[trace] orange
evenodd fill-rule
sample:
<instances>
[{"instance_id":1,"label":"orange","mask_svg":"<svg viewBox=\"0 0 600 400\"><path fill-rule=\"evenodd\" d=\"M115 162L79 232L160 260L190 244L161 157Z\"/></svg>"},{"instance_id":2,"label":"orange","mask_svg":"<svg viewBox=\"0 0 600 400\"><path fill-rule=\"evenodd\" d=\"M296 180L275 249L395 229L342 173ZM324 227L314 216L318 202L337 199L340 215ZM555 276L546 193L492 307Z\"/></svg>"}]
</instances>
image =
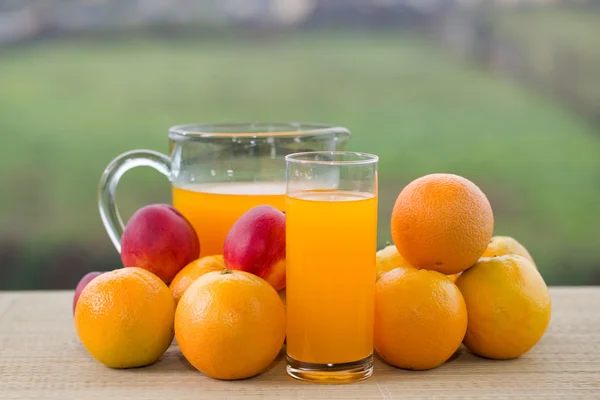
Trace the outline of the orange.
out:
<instances>
[{"instance_id":1,"label":"orange","mask_svg":"<svg viewBox=\"0 0 600 400\"><path fill-rule=\"evenodd\" d=\"M401 267L410 267L410 265L407 261L402 258L397 249L394 245L389 245L384 248L376 252L376 280L380 279L382 275L396 268ZM459 273L455 274L449 275L448 276L454 283L459 275Z\"/></svg>"},{"instance_id":2,"label":"orange","mask_svg":"<svg viewBox=\"0 0 600 400\"><path fill-rule=\"evenodd\" d=\"M410 267L402 267L384 274L376 284L375 307L375 335L374 346L379 355L388 363L400 368L415 370L424 370L437 367L450 358L459 347L463 339L467 326L467 310L461 293L448 277L435 271L421 270Z\"/></svg>"},{"instance_id":3,"label":"orange","mask_svg":"<svg viewBox=\"0 0 600 400\"><path fill-rule=\"evenodd\" d=\"M389 245L384 248L376 252L376 279L378 280L383 274L392 270L399 267L405 267L410 265L402 257L399 253L397 249L394 245Z\"/></svg>"},{"instance_id":4,"label":"orange","mask_svg":"<svg viewBox=\"0 0 600 400\"><path fill-rule=\"evenodd\" d=\"M526 248L514 238L507 236L495 236L491 238L491 239L486 250L482 256L483 257L488 257L501 256L509 254L514 254L519 255L529 260L535 267L535 263L532 257Z\"/></svg>"},{"instance_id":5,"label":"orange","mask_svg":"<svg viewBox=\"0 0 600 400\"><path fill-rule=\"evenodd\" d=\"M472 182L460 176L448 174L433 174L416 179L405 187L398 196L393 209L391 221L391 232L393 240L399 252L409 264L417 268L431 269L447 275L458 273L475 264L487 247L493 231L494 219L490 204L484 193Z\"/></svg>"},{"instance_id":6,"label":"orange","mask_svg":"<svg viewBox=\"0 0 600 400\"><path fill-rule=\"evenodd\" d=\"M175 316L175 334L182 353L193 366L210 377L227 380L248 378L258 374L268 367L279 353L285 337L285 309L278 294L269 283L255 275L242 271L226 271L220 272L210 272L197 279L183 295L178 305Z\"/></svg>"},{"instance_id":7,"label":"orange","mask_svg":"<svg viewBox=\"0 0 600 400\"><path fill-rule=\"evenodd\" d=\"M144 366L155 362L168 348L172 342L175 305L173 298L167 286L160 278L148 271L137 267L130 267L102 274L89 283L82 292L76 306L74 320L77 333L83 345L94 358L109 367L116 368L127 368Z\"/></svg>"},{"instance_id":8,"label":"orange","mask_svg":"<svg viewBox=\"0 0 600 400\"><path fill-rule=\"evenodd\" d=\"M169 286L174 298L176 304L178 303L183 294L192 283L198 278L208 272L219 271L225 269L224 259L222 255L213 255L209 256L205 256L193 261L184 267L183 269L179 271Z\"/></svg>"},{"instance_id":9,"label":"orange","mask_svg":"<svg viewBox=\"0 0 600 400\"><path fill-rule=\"evenodd\" d=\"M530 350L540 339L548 326L551 316L551 299L546 285L542 277L532 263L520 255L506 255L501 257L483 258L475 265L461 274L456 283L464 296L469 316L468 326L464 343L470 351L479 356L495 359L509 359L518 357Z\"/></svg>"}]
</instances>

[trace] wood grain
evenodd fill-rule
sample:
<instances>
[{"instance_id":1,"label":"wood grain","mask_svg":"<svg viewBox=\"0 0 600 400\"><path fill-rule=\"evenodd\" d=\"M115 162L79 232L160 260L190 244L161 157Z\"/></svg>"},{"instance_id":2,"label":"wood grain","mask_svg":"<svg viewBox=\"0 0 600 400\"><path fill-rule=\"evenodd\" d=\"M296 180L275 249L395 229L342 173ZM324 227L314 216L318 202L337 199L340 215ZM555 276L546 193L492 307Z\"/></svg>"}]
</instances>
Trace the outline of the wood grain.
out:
<instances>
[{"instance_id":1,"label":"wood grain","mask_svg":"<svg viewBox=\"0 0 600 400\"><path fill-rule=\"evenodd\" d=\"M173 399L262 398L312 399L317 398L348 399L465 398L600 398L600 287L552 288L553 314L549 330L539 344L529 353L517 360L495 361L477 358L462 347L451 361L436 369L424 372L415 372L396 369L377 360L373 377L366 381L348 385L316 385L295 381L285 375L285 363L281 355L267 372L250 380L228 382L213 380L196 371L185 361L175 344L157 363L149 367L126 370L114 370L104 367L89 356L77 339L72 321L72 292L0 292L0 399L106 399L135 398L169 400Z\"/></svg>"}]
</instances>

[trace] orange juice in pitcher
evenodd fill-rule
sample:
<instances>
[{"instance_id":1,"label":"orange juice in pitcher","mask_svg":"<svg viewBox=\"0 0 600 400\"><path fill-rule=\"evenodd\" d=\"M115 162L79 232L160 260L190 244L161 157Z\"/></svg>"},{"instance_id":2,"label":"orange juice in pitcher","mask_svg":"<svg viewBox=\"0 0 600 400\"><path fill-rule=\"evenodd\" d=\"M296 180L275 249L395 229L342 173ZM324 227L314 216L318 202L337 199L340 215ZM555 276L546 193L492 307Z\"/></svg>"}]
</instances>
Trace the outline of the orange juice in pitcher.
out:
<instances>
[{"instance_id":1,"label":"orange juice in pitcher","mask_svg":"<svg viewBox=\"0 0 600 400\"><path fill-rule=\"evenodd\" d=\"M229 230L236 220L247 211L255 206L267 204L284 211L285 201L285 184L281 182L253 183L203 184L190 184L183 187L173 186L172 191L173 206L179 210L190 222L194 228L201 244L201 256L223 253L223 244Z\"/></svg>"}]
</instances>

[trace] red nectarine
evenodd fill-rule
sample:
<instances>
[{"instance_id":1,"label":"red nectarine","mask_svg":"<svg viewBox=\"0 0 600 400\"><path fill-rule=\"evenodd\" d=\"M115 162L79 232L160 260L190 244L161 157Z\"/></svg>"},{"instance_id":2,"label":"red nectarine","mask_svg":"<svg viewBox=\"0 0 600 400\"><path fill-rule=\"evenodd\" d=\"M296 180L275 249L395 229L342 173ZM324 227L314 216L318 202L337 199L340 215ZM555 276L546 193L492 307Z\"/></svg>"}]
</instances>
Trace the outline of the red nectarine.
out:
<instances>
[{"instance_id":1,"label":"red nectarine","mask_svg":"<svg viewBox=\"0 0 600 400\"><path fill-rule=\"evenodd\" d=\"M192 226L185 217L174 208L165 204L153 204L140 209L129 219L121 240L121 259L125 267L139 267L152 272L168 284L181 269L199 256L200 246L197 236Z\"/></svg>"},{"instance_id":2,"label":"red nectarine","mask_svg":"<svg viewBox=\"0 0 600 400\"><path fill-rule=\"evenodd\" d=\"M252 273L266 280L278 291L285 287L286 250L285 233L285 214L271 206L263 205L252 208L238 219L234 224L225 239L223 253L225 263L228 269L240 270Z\"/></svg>"},{"instance_id":3,"label":"red nectarine","mask_svg":"<svg viewBox=\"0 0 600 400\"><path fill-rule=\"evenodd\" d=\"M75 312L76 305L81 293L86 286L95 278L100 275L104 273L95 271L94 272L90 272L83 276L77 285L75 291L73 301L73 315Z\"/></svg>"}]
</instances>

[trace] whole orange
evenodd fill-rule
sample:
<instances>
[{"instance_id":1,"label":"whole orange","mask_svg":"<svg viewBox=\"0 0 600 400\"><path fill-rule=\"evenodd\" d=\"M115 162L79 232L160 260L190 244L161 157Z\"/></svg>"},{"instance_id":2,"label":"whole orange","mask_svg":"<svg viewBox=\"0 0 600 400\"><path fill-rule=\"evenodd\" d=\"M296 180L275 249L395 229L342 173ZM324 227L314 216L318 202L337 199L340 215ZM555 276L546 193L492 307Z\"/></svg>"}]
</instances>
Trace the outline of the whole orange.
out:
<instances>
[{"instance_id":1,"label":"whole orange","mask_svg":"<svg viewBox=\"0 0 600 400\"><path fill-rule=\"evenodd\" d=\"M269 366L281 350L285 335L285 309L278 294L269 283L255 275L242 271L226 271L220 272L209 272L200 277L189 287L180 300L175 315L175 334L182 353L193 366L210 377L227 380L248 378L258 374Z\"/></svg>"},{"instance_id":2,"label":"whole orange","mask_svg":"<svg viewBox=\"0 0 600 400\"><path fill-rule=\"evenodd\" d=\"M437 367L450 358L459 347L463 339L467 326L467 310L461 293L448 277L435 271L421 270L410 267L400 267L385 274L376 282L374 346L379 355L388 363L400 368L415 370L424 370Z\"/></svg>"},{"instance_id":3,"label":"whole orange","mask_svg":"<svg viewBox=\"0 0 600 400\"><path fill-rule=\"evenodd\" d=\"M183 294L192 283L201 276L208 272L219 271L225 269L224 259L222 255L212 255L210 256L206 256L193 261L180 270L172 281L169 287L173 295L176 304L178 303Z\"/></svg>"},{"instance_id":4,"label":"whole orange","mask_svg":"<svg viewBox=\"0 0 600 400\"><path fill-rule=\"evenodd\" d=\"M165 283L159 278L145 269L130 267L105 273L97 277L87 285L80 295L76 306L74 320L77 333L83 345L94 358L109 367L116 368L127 368L143 366L153 363L167 350L171 343L174 335L173 328L175 305L172 295Z\"/></svg>"},{"instance_id":5,"label":"whole orange","mask_svg":"<svg viewBox=\"0 0 600 400\"><path fill-rule=\"evenodd\" d=\"M515 239L511 237L507 236L495 236L491 238L491 239L482 257L488 257L501 256L509 254L514 254L519 255L527 259L535 266L535 262L527 249L520 243Z\"/></svg>"},{"instance_id":6,"label":"whole orange","mask_svg":"<svg viewBox=\"0 0 600 400\"><path fill-rule=\"evenodd\" d=\"M551 299L546 285L541 275L530 261L518 255L507 255L499 257L483 258L475 265L461 274L456 283L464 296L469 317L467 332L463 342L471 352L483 357L495 359L509 359L518 357L528 351L540 340L548 326L551 316Z\"/></svg>"},{"instance_id":7,"label":"whole orange","mask_svg":"<svg viewBox=\"0 0 600 400\"><path fill-rule=\"evenodd\" d=\"M382 275L394 269L401 267L410 267L410 265L407 261L402 258L397 249L394 245L389 245L384 248L376 252L376 280L380 279ZM447 275L451 280L453 282L455 282L459 275L459 273L455 274Z\"/></svg>"},{"instance_id":8,"label":"whole orange","mask_svg":"<svg viewBox=\"0 0 600 400\"><path fill-rule=\"evenodd\" d=\"M384 248L376 252L376 279L378 280L383 274L388 272L396 268L401 267L409 266L408 262L402 258L397 249L394 245L389 245Z\"/></svg>"},{"instance_id":9,"label":"whole orange","mask_svg":"<svg viewBox=\"0 0 600 400\"><path fill-rule=\"evenodd\" d=\"M490 204L484 193L472 182L460 176L449 174L432 174L414 180L401 191L394 205L391 221L391 232L393 240L399 252L409 264L417 268L434 270L447 275L458 273L475 264L486 248L492 235L494 220Z\"/></svg>"}]
</instances>

